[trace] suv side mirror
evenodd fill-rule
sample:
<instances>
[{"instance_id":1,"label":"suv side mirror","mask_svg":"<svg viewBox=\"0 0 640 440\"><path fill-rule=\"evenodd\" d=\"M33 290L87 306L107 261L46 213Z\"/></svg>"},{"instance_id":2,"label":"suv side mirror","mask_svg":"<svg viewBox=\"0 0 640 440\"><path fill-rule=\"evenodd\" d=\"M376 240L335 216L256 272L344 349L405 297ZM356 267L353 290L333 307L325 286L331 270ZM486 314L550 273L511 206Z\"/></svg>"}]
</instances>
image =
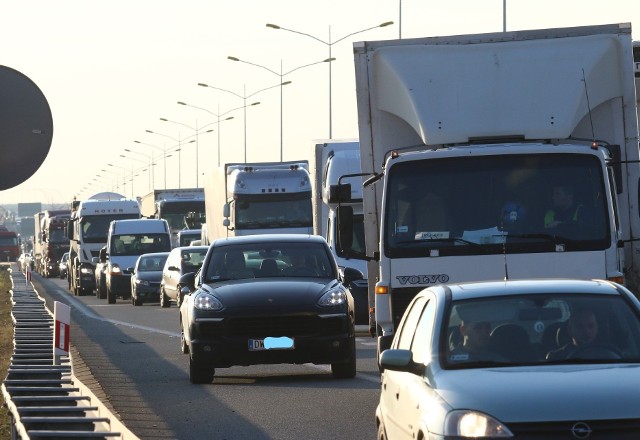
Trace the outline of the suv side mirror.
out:
<instances>
[{"instance_id":1,"label":"suv side mirror","mask_svg":"<svg viewBox=\"0 0 640 440\"><path fill-rule=\"evenodd\" d=\"M195 279L196 273L191 272L183 275L179 278L179 284L183 286L188 290L187 294L191 293L196 290L195 289Z\"/></svg>"}]
</instances>

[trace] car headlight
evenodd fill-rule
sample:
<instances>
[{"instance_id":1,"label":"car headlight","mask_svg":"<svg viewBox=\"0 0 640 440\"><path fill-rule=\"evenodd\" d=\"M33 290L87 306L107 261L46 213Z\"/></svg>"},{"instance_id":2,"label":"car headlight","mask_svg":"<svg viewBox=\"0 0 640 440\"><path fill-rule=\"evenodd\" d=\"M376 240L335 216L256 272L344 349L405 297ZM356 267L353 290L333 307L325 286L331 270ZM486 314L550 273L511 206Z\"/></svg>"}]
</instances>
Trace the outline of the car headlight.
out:
<instances>
[{"instance_id":1,"label":"car headlight","mask_svg":"<svg viewBox=\"0 0 640 440\"><path fill-rule=\"evenodd\" d=\"M477 438L475 437L488 438L510 438L514 436L506 426L494 418L488 415L479 412L467 410L457 410L449 413L445 420L445 436Z\"/></svg>"},{"instance_id":2,"label":"car headlight","mask_svg":"<svg viewBox=\"0 0 640 440\"><path fill-rule=\"evenodd\" d=\"M81 269L81 273L84 274L91 274L92 272L93 271L89 268L83 267Z\"/></svg>"},{"instance_id":3,"label":"car headlight","mask_svg":"<svg viewBox=\"0 0 640 440\"><path fill-rule=\"evenodd\" d=\"M341 305L346 303L347 299L345 292L338 289L330 290L330 291L326 293L319 299L318 304L322 306L336 306Z\"/></svg>"},{"instance_id":4,"label":"car headlight","mask_svg":"<svg viewBox=\"0 0 640 440\"><path fill-rule=\"evenodd\" d=\"M111 274L120 275L122 272L120 268L117 264L115 264L111 266L110 271Z\"/></svg>"},{"instance_id":5,"label":"car headlight","mask_svg":"<svg viewBox=\"0 0 640 440\"><path fill-rule=\"evenodd\" d=\"M135 282L136 284L144 286L149 286L149 282L146 280L140 280L136 279Z\"/></svg>"},{"instance_id":6,"label":"car headlight","mask_svg":"<svg viewBox=\"0 0 640 440\"><path fill-rule=\"evenodd\" d=\"M222 303L218 299L211 295L206 293L198 293L195 297L193 303L195 308L199 310L206 310L217 311L223 308Z\"/></svg>"}]
</instances>

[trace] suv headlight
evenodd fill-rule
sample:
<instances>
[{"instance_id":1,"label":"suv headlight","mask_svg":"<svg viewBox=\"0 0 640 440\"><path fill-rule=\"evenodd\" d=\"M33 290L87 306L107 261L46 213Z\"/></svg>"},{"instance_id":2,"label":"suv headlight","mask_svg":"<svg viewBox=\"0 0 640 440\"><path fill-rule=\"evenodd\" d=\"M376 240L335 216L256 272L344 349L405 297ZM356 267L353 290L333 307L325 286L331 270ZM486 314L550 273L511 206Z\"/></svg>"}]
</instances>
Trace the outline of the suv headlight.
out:
<instances>
[{"instance_id":1,"label":"suv headlight","mask_svg":"<svg viewBox=\"0 0 640 440\"><path fill-rule=\"evenodd\" d=\"M136 279L135 282L136 284L144 286L149 286L149 282L146 280L142 280Z\"/></svg>"},{"instance_id":2,"label":"suv headlight","mask_svg":"<svg viewBox=\"0 0 640 440\"><path fill-rule=\"evenodd\" d=\"M333 289L324 294L318 301L319 306L338 306L347 303L347 297L345 292L339 289Z\"/></svg>"},{"instance_id":3,"label":"suv headlight","mask_svg":"<svg viewBox=\"0 0 640 440\"><path fill-rule=\"evenodd\" d=\"M444 435L448 437L477 438L477 437L486 438L511 438L514 436L506 426L494 418L488 415L479 412L467 410L457 410L451 412L446 416L445 423Z\"/></svg>"},{"instance_id":4,"label":"suv headlight","mask_svg":"<svg viewBox=\"0 0 640 440\"><path fill-rule=\"evenodd\" d=\"M110 273L113 275L120 275L122 272L118 264L113 264L110 268Z\"/></svg>"},{"instance_id":5,"label":"suv headlight","mask_svg":"<svg viewBox=\"0 0 640 440\"><path fill-rule=\"evenodd\" d=\"M92 270L90 268L82 267L80 270L82 274L91 274L92 272Z\"/></svg>"},{"instance_id":6,"label":"suv headlight","mask_svg":"<svg viewBox=\"0 0 640 440\"><path fill-rule=\"evenodd\" d=\"M207 293L198 293L195 297L193 303L195 308L199 310L204 310L217 311L222 309L223 307L222 303L215 297Z\"/></svg>"}]
</instances>

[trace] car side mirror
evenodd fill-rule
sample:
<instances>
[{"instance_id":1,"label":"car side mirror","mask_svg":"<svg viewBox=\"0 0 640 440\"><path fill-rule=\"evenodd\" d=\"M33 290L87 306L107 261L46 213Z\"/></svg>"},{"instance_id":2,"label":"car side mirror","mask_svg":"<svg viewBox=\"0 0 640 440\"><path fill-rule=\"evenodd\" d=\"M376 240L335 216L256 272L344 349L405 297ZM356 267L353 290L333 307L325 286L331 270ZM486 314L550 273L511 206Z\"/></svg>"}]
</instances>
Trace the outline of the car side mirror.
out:
<instances>
[{"instance_id":1,"label":"car side mirror","mask_svg":"<svg viewBox=\"0 0 640 440\"><path fill-rule=\"evenodd\" d=\"M413 361L413 354L410 350L398 349L387 349L382 352L380 356L379 363L381 368L393 371L406 372L418 375L423 375L425 371L425 368L424 364L420 364Z\"/></svg>"},{"instance_id":2,"label":"car side mirror","mask_svg":"<svg viewBox=\"0 0 640 440\"><path fill-rule=\"evenodd\" d=\"M168 266L167 270L172 271L179 271L180 269L176 266L171 265L169 266Z\"/></svg>"},{"instance_id":3,"label":"car side mirror","mask_svg":"<svg viewBox=\"0 0 640 440\"><path fill-rule=\"evenodd\" d=\"M135 272L135 268L133 267L129 267L125 270L128 272L132 274L136 273Z\"/></svg>"},{"instance_id":4,"label":"car side mirror","mask_svg":"<svg viewBox=\"0 0 640 440\"><path fill-rule=\"evenodd\" d=\"M98 257L92 257L92 260L91 261L93 265L96 265L97 264L99 260Z\"/></svg>"},{"instance_id":5,"label":"car side mirror","mask_svg":"<svg viewBox=\"0 0 640 440\"><path fill-rule=\"evenodd\" d=\"M342 274L342 281L343 285L348 286L353 282L364 278L363 274L358 270L354 268L350 267L346 267L341 270Z\"/></svg>"}]
</instances>

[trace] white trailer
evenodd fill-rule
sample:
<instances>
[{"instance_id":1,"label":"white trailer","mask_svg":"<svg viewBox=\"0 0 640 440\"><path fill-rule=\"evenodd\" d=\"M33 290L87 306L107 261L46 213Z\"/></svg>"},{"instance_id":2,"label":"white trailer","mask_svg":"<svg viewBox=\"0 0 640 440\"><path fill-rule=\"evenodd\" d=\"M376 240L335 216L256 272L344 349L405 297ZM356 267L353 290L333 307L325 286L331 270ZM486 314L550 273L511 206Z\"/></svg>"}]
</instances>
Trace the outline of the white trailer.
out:
<instances>
[{"instance_id":1,"label":"white trailer","mask_svg":"<svg viewBox=\"0 0 640 440\"><path fill-rule=\"evenodd\" d=\"M637 114L630 24L609 25L355 43L354 48L362 171L373 176L364 182L365 241L369 266L369 295L374 298L379 350L386 348L409 301L422 289L437 282L555 277L596 278L620 281L639 294L640 221L638 207L639 164ZM584 216L576 214L555 230L548 221L554 187L561 184L570 187ZM349 222L340 225L341 239L350 240Z\"/></svg>"},{"instance_id":2,"label":"white trailer","mask_svg":"<svg viewBox=\"0 0 640 440\"><path fill-rule=\"evenodd\" d=\"M67 234L70 240L70 254L68 264L68 278L70 290L76 295L81 295L92 292L95 286L95 279L93 257L98 257L100 249L107 244L109 225L112 220L137 219L141 217L139 204L137 200L129 200L120 195L110 193L108 196L98 194L89 199L81 201L73 201L71 207L71 214L67 228Z\"/></svg>"},{"instance_id":3,"label":"white trailer","mask_svg":"<svg viewBox=\"0 0 640 440\"><path fill-rule=\"evenodd\" d=\"M362 273L363 278L355 281L349 286L355 300L356 316L356 324L369 324L369 308L367 290L367 261L361 257L365 253L364 242L364 230L362 202L362 194L359 140L318 140L313 144L310 165L310 172L313 190L312 199L314 234L323 236L331 248L340 269L347 267L355 268ZM336 210L338 203L335 199L337 195L331 193L331 188L339 184L350 184L349 203L353 210L353 245L351 254L345 254L337 243L337 233Z\"/></svg>"},{"instance_id":4,"label":"white trailer","mask_svg":"<svg viewBox=\"0 0 640 440\"><path fill-rule=\"evenodd\" d=\"M229 163L217 168L210 176L205 186L206 224L206 234L207 244L218 238L243 235L281 233L313 234L311 198L311 184L308 169L308 161L291 161L289 162Z\"/></svg>"}]
</instances>

